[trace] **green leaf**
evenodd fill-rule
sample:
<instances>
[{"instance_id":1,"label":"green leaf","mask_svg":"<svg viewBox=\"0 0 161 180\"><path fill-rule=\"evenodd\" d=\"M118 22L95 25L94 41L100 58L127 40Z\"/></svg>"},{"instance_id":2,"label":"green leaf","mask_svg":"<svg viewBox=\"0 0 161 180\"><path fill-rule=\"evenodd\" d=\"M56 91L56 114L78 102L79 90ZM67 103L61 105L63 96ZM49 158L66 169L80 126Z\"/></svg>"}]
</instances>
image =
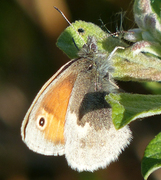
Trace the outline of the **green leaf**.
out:
<instances>
[{"instance_id":1,"label":"green leaf","mask_svg":"<svg viewBox=\"0 0 161 180\"><path fill-rule=\"evenodd\" d=\"M159 0L150 0L151 7L154 13L155 12L157 15L157 19L160 21L161 19L160 20L160 15L161 1ZM160 22L160 23L161 23L161 22Z\"/></svg>"},{"instance_id":2,"label":"green leaf","mask_svg":"<svg viewBox=\"0 0 161 180\"><path fill-rule=\"evenodd\" d=\"M105 32L100 28L92 23L88 23L83 21L74 21L76 22L72 23L72 26L67 27L64 31L59 37L57 42L57 46L63 51L71 58L75 58L77 57L78 49L81 49L83 45L87 42L87 39L89 35L96 35L94 36L98 39L100 39L107 36ZM80 33L79 33L79 29L80 29L84 32Z\"/></svg>"},{"instance_id":3,"label":"green leaf","mask_svg":"<svg viewBox=\"0 0 161 180\"><path fill-rule=\"evenodd\" d=\"M161 95L146 95L132 94L124 93L116 94L110 93L110 94L106 96L106 101L111 105L112 109L112 117L114 125L115 125L116 129L120 129L121 128L132 121L133 121L139 118L143 118L151 116L158 114L161 114Z\"/></svg>"},{"instance_id":4,"label":"green leaf","mask_svg":"<svg viewBox=\"0 0 161 180\"><path fill-rule=\"evenodd\" d=\"M161 57L161 52L160 54L161 47L160 42L161 44L161 18L160 13L161 1L159 0L135 0L135 2L133 8L135 21L137 24L139 28L129 30L125 35L124 38L132 42L137 42L141 43L143 41L150 42L153 44L146 46L139 44L141 52L147 52L157 56Z\"/></svg>"},{"instance_id":5,"label":"green leaf","mask_svg":"<svg viewBox=\"0 0 161 180\"><path fill-rule=\"evenodd\" d=\"M133 6L135 20L138 26L142 32L142 36L143 40L152 41L157 41L161 42L161 26L160 13L161 1L159 0L135 0L134 7Z\"/></svg>"},{"instance_id":6,"label":"green leaf","mask_svg":"<svg viewBox=\"0 0 161 180\"><path fill-rule=\"evenodd\" d=\"M147 179L151 173L160 168L161 166L161 133L159 133L148 145L146 148L145 153L144 151L144 156L142 160L141 168L142 174L145 180L146 179Z\"/></svg>"},{"instance_id":7,"label":"green leaf","mask_svg":"<svg viewBox=\"0 0 161 180\"><path fill-rule=\"evenodd\" d=\"M129 47L124 50L120 51L117 51L115 56L114 56L112 60L115 68L115 70L113 74L113 77L120 80L126 81L130 80L135 81L161 81L161 60L155 57L146 55L140 52L146 49L145 48L145 47L149 48L152 46L150 42L147 42L143 41L145 42L140 42L136 43L132 46Z\"/></svg>"},{"instance_id":8,"label":"green leaf","mask_svg":"<svg viewBox=\"0 0 161 180\"><path fill-rule=\"evenodd\" d=\"M112 37L112 36L102 30L101 28L94 24L89 22L81 21L82 20L79 21L74 21L76 22L72 23L72 26L67 27L64 31L59 37L57 41L57 45L60 49L66 53L68 57L73 58L74 58L78 57L77 53L87 41L88 35L96 37L98 49L102 52L109 53L117 46L122 46L124 47L128 45L119 39ZM79 32L80 28L83 32Z\"/></svg>"}]
</instances>

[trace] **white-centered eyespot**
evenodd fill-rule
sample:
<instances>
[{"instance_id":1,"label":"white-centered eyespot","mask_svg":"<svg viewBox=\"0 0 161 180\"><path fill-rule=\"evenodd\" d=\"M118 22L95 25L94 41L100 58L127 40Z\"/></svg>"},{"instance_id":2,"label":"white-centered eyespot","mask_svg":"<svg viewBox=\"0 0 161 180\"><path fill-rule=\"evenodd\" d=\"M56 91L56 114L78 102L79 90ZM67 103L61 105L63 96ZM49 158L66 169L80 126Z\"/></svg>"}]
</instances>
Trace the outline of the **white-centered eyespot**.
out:
<instances>
[{"instance_id":1,"label":"white-centered eyespot","mask_svg":"<svg viewBox=\"0 0 161 180\"><path fill-rule=\"evenodd\" d=\"M37 126L40 130L44 130L46 127L47 123L47 119L43 116L38 116L37 121Z\"/></svg>"}]
</instances>

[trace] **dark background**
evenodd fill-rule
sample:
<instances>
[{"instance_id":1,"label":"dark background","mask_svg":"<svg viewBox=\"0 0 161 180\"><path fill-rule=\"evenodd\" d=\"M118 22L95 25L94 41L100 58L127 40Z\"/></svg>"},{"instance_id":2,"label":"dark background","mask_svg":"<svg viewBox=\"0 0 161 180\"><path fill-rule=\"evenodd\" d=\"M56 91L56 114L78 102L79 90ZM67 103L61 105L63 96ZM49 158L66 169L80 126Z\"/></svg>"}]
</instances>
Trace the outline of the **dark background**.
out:
<instances>
[{"instance_id":1,"label":"dark background","mask_svg":"<svg viewBox=\"0 0 161 180\"><path fill-rule=\"evenodd\" d=\"M136 27L133 19L132 8L133 2L130 0L72 0L19 0L1 0L0 3L0 179L9 180L27 180L31 179L38 180L48 179L65 180L91 180L142 180L141 171L141 160L145 147L149 142L160 130L160 116L156 116L152 118L147 118L143 121L139 120L130 124L133 133L134 139L129 147L121 155L118 161L113 163L104 170L99 170L93 173L84 172L80 173L73 170L68 166L64 156L60 157L48 157L37 154L29 150L21 140L20 131L21 123L30 105L36 94L44 83L65 63L69 60L64 53L59 50L55 44L57 39L60 34L68 25L63 18L52 6L56 6L63 11L70 21L81 20L92 22L102 27L102 23L98 20L101 18L104 24L110 31L115 32L120 26L120 12L126 12L123 21L124 31ZM146 90L141 84L129 82L123 83L118 82L123 89L129 92L146 94L151 92ZM161 179L161 171L157 170L149 179Z\"/></svg>"}]
</instances>

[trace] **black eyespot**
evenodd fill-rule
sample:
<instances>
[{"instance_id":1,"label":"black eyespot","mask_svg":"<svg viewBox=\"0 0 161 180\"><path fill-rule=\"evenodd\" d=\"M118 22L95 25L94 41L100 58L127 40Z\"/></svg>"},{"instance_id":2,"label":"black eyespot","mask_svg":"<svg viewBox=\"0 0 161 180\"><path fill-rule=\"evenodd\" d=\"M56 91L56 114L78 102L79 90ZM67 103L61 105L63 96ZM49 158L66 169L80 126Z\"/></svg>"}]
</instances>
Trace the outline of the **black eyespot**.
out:
<instances>
[{"instance_id":1,"label":"black eyespot","mask_svg":"<svg viewBox=\"0 0 161 180\"><path fill-rule=\"evenodd\" d=\"M39 120L39 124L42 128L45 124L45 120L44 117L41 117Z\"/></svg>"},{"instance_id":2,"label":"black eyespot","mask_svg":"<svg viewBox=\"0 0 161 180\"><path fill-rule=\"evenodd\" d=\"M84 33L86 31L82 28L78 28L78 33Z\"/></svg>"}]
</instances>

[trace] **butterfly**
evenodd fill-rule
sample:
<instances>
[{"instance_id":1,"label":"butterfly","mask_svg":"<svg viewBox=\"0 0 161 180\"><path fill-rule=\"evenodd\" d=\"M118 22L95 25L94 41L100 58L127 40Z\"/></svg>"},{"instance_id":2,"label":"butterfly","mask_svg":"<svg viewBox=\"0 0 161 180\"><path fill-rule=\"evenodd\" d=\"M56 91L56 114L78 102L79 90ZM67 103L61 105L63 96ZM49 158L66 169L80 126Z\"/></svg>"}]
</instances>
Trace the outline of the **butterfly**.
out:
<instances>
[{"instance_id":1,"label":"butterfly","mask_svg":"<svg viewBox=\"0 0 161 180\"><path fill-rule=\"evenodd\" d=\"M80 50L78 54L79 57L68 62L57 71L44 85L36 96L23 121L21 131L22 139L25 143L32 151L45 155L65 155L65 156L70 167L80 172L83 171L90 171L92 172L100 168L104 168L113 161L117 160L120 153L129 145L132 136L129 127L126 126L118 130L115 129L112 120L112 108L106 101L104 97L110 93L118 93L120 90L113 79L111 74L114 70L111 60L107 54L103 53L98 50L96 38L93 36L88 36L88 40Z\"/></svg>"}]
</instances>

